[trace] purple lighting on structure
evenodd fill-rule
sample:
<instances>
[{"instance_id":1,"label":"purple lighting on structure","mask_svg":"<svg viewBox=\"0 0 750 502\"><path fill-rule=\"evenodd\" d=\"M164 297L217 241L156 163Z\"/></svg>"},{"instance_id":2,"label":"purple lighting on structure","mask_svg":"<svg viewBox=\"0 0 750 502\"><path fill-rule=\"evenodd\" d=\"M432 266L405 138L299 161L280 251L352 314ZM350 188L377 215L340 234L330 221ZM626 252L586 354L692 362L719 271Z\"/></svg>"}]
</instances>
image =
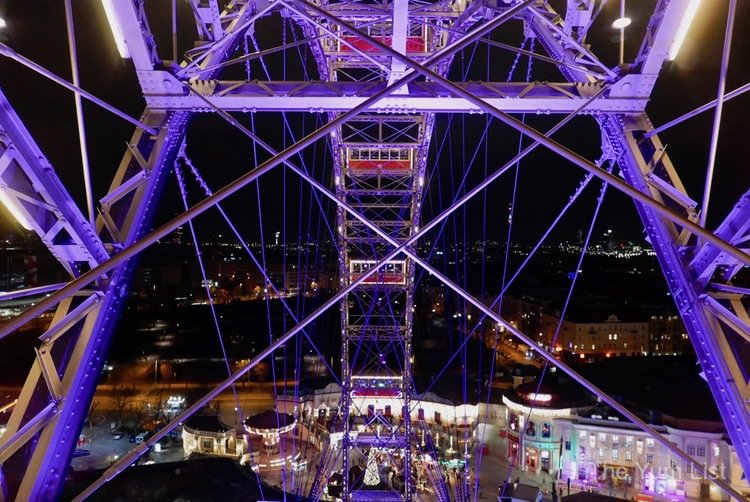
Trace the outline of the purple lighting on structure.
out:
<instances>
[{"instance_id":1,"label":"purple lighting on structure","mask_svg":"<svg viewBox=\"0 0 750 502\"><path fill-rule=\"evenodd\" d=\"M0 342L43 315L54 320L34 342L34 362L0 440L0 498L47 501L60 498L124 306L141 252L187 223L226 378L115 463L73 499L82 501L135 462L184 421L232 388L234 409L243 424L246 409L236 382L267 360L272 378L266 395L276 408L267 446L278 446L278 480L286 498L302 496L318 499L331 487L346 500L406 501L421 498L421 488L440 502L479 500L486 431L496 411L492 387L501 332L512 336L545 362L537 381L517 391L525 403L520 411L508 403L507 446L510 470L527 467L528 441L559 442L559 459L539 446L535 458L552 477L570 470L583 487L599 486L597 464L583 462L597 445L574 442L563 462L564 438L551 418L564 400L543 383L550 364L629 422L680 467L687 465L733 498L742 499L736 488L691 458L704 456L643 420L564 361L562 334L608 188L632 200L698 359L742 469L750 473L750 410L747 405L747 294L741 279L750 262L744 243L750 240L750 198L746 193L713 232L705 227L724 104L750 89L750 83L725 93L736 1L729 2L716 100L654 128L645 110L660 71L684 37L698 0L657 2L644 18L634 2L632 30L645 28L646 36L630 64L624 60L625 1L620 2L620 50L598 46L597 39L613 34L610 20L596 23L605 2L582 1L562 12L538 0L435 2L388 0L377 4L292 0L231 2L222 10L216 2L179 10L175 0L162 20L138 2L106 0L101 4L125 66L136 71L132 83L146 108L139 118L81 88L92 70L80 64L74 34L88 28L82 16L74 30L72 2L65 0L72 83L33 61L45 58L0 44L0 54L74 93L86 204L76 202L2 93L0 105L0 201L18 225L36 234L67 278L61 283L0 293L0 302L36 303L0 326ZM216 208L257 273L259 312L251 330L268 345L247 359L229 360L246 347L226 347L212 279L194 218ZM556 326L531 337L506 318L510 301L504 298L536 257L567 215L582 227ZM715 111L702 204L691 200L658 133L713 107ZM88 163L95 135L86 136L82 98L136 127L106 193L95 203ZM566 202L534 200L530 212L520 192L532 186L534 197L565 194L554 178L525 178L528 171L547 173L545 163L585 170ZM685 499L684 483L652 467L633 489L655 496ZM153 229L162 199L173 168L178 184L182 212ZM595 178L602 181L589 224L572 209ZM427 394L443 382L454 390L455 403L447 404ZM425 331L444 335L440 349L415 344ZM197 41L179 61L186 20ZM588 151L601 137L601 156L595 163L566 144ZM331 386L321 389L306 381L308 365L316 377L326 373ZM226 288L226 301L251 299L242 285ZM255 191L233 201L245 211L232 218L227 198L249 188ZM238 166L241 174L214 192L210 184ZM521 57L529 57L524 82L513 81ZM251 458L261 494L268 477ZM190 206L188 187L197 182L201 200ZM536 238L527 255L520 233L529 231ZM421 294L439 296L442 304L419 305ZM576 117L589 124L556 134ZM515 167L506 187L489 186ZM550 129L542 116L564 114ZM197 169L207 158L217 173ZM186 135L196 112L205 116ZM538 211L549 204L552 215L545 219ZM260 250L246 239L258 234ZM207 135L204 121L219 125ZM480 246L469 242L481 230ZM94 114L87 127L100 126ZM481 268L470 261L481 254ZM169 51L156 42L170 40Z\"/></svg>"}]
</instances>

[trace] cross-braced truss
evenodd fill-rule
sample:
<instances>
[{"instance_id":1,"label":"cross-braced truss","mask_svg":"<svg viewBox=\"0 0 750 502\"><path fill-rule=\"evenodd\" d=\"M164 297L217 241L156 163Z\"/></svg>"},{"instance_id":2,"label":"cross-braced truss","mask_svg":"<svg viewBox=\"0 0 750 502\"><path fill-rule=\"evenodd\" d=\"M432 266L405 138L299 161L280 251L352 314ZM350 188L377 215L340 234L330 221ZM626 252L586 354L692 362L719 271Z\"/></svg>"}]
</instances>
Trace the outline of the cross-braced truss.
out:
<instances>
[{"instance_id":1,"label":"cross-braced truss","mask_svg":"<svg viewBox=\"0 0 750 502\"><path fill-rule=\"evenodd\" d=\"M0 442L0 500L52 500L59 496L134 269L133 258L146 247L282 163L337 205L334 229L339 251L339 285L333 297L179 416L170 425L120 461L80 496L85 497L145 452L150 445L314 321L326 308L341 307L341 442L339 458L320 467L309 487L315 499L334 470L342 474L345 500L411 500L416 497L411 462L432 443L423 423L413 421L412 343L415 271L421 267L488 317L539 351L542 357L576 379L686 462L695 461L625 408L544 350L416 253L417 241L497 178L507 165L458 198L430 222L420 221L436 113L485 113L533 140L517 158L542 145L633 198L745 472L750 472L750 368L746 356L750 339L746 281L749 196L745 195L714 233L700 225L697 205L687 194L644 109L691 1L658 0L634 64L609 67L592 50L585 39L601 5L594 0L570 0L559 13L547 2L532 0L356 1L254 0L189 2L200 41L179 65L161 61L142 0L108 2L124 39L147 106L130 141L107 194L99 200L99 215L94 226L84 218L4 96L0 105L0 195L22 224L35 231L72 279L69 283L1 328L0 339L51 307L56 309L50 328L41 337L35 360ZM225 120L255 141L256 135L227 112L253 113L263 111L320 113L328 123L280 152L270 151L271 158L152 232L152 217L193 115L207 112ZM475 43L507 48L491 35L515 22L527 38L537 39L545 54L514 47L517 53L555 65L561 82L481 82L448 80L454 56ZM601 129L603 159L618 163L620 177L611 174L510 115L528 112L592 116ZM308 79L220 80L222 69L302 46L308 47L317 75ZM326 137L333 155L332 191L294 164L294 155ZM282 42L279 48L260 50L253 34L258 20L279 14L302 39ZM436 500L468 497L469 485L451 495L438 475L431 490ZM386 396L399 402L401 410L362 409L369 397ZM371 467L373 457L387 458L394 475L383 479ZM3 45L0 53L28 65L34 65ZM367 417L356 433L352 427L354 414ZM719 479L718 484L733 497L739 495Z\"/></svg>"}]
</instances>

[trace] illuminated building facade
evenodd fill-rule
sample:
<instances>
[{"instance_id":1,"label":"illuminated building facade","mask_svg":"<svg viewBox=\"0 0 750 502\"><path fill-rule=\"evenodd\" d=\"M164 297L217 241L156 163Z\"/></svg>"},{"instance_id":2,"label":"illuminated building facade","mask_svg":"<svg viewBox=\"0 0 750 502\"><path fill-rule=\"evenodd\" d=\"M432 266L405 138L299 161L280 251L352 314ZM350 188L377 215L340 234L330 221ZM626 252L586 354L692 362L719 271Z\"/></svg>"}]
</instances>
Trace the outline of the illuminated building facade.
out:
<instances>
[{"instance_id":1,"label":"illuminated building facade","mask_svg":"<svg viewBox=\"0 0 750 502\"><path fill-rule=\"evenodd\" d=\"M587 418L581 417L562 418L555 422L563 439L561 462L561 479L570 478L573 485L584 490L593 486L605 489L610 486L628 493L672 498L685 497L720 500L721 492L711 486L702 474L655 442L653 438L629 424L596 415ZM726 440L723 431L711 432L675 428L667 425L655 426L659 432L702 464L712 476L729 481L736 490L746 494L750 490L747 481L732 470L739 462L731 446ZM704 426L716 424L695 423L696 427L712 429Z\"/></svg>"},{"instance_id":2,"label":"illuminated building facade","mask_svg":"<svg viewBox=\"0 0 750 502\"><path fill-rule=\"evenodd\" d=\"M572 488L579 490L616 493L627 498L641 494L646 497L669 497L671 501L686 497L707 500L721 500L722 493L709 482L707 476L724 480L740 493L750 493L750 487L742 472L736 452L729 442L721 424L663 416L662 425L651 425L655 430L698 461L709 474L704 475L635 426L614 416L602 416L598 408L565 400L548 385L537 389L537 384L531 383L517 387L514 398L502 397L505 407L508 462L529 473L536 474L546 473L565 482L570 479Z\"/></svg>"},{"instance_id":3,"label":"illuminated building facade","mask_svg":"<svg viewBox=\"0 0 750 502\"><path fill-rule=\"evenodd\" d=\"M516 390L516 396L512 398L502 397L506 409L505 430L507 441L507 461L524 471L536 474L543 473L557 476L560 469L561 441L561 433L558 420L576 416L576 408L568 407L553 407L560 399L546 389L536 389L537 385L533 383L520 385Z\"/></svg>"},{"instance_id":4,"label":"illuminated building facade","mask_svg":"<svg viewBox=\"0 0 750 502\"><path fill-rule=\"evenodd\" d=\"M567 320L562 323L556 344L563 349L586 356L593 355L610 356L625 356L646 355L649 350L649 321L629 322L622 321L615 315L611 315L603 322L575 322ZM555 336L557 326L560 322L559 318L545 313L542 317L542 340L550 346Z\"/></svg>"}]
</instances>

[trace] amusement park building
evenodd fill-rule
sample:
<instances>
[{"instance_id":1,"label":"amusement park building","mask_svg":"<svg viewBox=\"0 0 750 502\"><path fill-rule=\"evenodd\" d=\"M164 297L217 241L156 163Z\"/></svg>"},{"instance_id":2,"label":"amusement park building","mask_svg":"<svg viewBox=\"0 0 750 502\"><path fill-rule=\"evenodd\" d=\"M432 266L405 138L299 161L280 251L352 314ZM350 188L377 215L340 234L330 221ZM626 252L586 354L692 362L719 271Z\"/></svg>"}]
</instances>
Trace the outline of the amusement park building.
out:
<instances>
[{"instance_id":1,"label":"amusement park building","mask_svg":"<svg viewBox=\"0 0 750 502\"><path fill-rule=\"evenodd\" d=\"M537 390L537 384L526 384L517 388L513 398L503 397L506 415L507 455L508 461L533 474L546 473L579 489L599 491L610 488L651 497L668 497L675 500L686 497L716 500L723 498L721 491L688 463L677 457L646 433L615 416L606 416L599 408L580 402L576 404L562 398L549 385ZM704 466L711 476L728 481L739 493L750 493L750 486L744 477L735 450L727 440L721 424L711 422L689 421L664 417L663 423L652 427Z\"/></svg>"},{"instance_id":2,"label":"amusement park building","mask_svg":"<svg viewBox=\"0 0 750 502\"><path fill-rule=\"evenodd\" d=\"M216 415L197 415L189 418L183 425L183 447L186 457L194 453L233 457L238 458L244 454L245 439L241 436L237 437L236 430L220 421Z\"/></svg>"}]
</instances>

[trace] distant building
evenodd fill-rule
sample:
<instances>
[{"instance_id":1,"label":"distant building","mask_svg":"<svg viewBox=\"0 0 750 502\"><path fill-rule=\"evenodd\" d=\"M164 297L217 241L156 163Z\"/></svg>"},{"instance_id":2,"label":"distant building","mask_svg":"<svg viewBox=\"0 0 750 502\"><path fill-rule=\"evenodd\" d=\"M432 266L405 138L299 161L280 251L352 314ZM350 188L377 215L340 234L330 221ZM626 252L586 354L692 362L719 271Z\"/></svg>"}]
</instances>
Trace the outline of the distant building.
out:
<instances>
[{"instance_id":1,"label":"distant building","mask_svg":"<svg viewBox=\"0 0 750 502\"><path fill-rule=\"evenodd\" d=\"M570 478L575 485L585 489L592 486L611 485L618 489L629 487L634 495L640 493L663 497L689 497L716 500L721 500L721 493L715 485L711 484L688 463L677 457L649 435L629 423L594 415L588 418L572 417L557 421L564 445L561 458L562 479ZM739 462L721 433L678 429L663 425L653 427L666 438L723 479L730 479L730 466ZM746 482L742 491L748 491Z\"/></svg>"},{"instance_id":2,"label":"distant building","mask_svg":"<svg viewBox=\"0 0 750 502\"><path fill-rule=\"evenodd\" d=\"M649 353L656 355L680 355L689 350L690 342L687 332L681 317L677 315L667 315L663 316L652 316L648 322L649 328Z\"/></svg>"},{"instance_id":3,"label":"distant building","mask_svg":"<svg viewBox=\"0 0 750 502\"><path fill-rule=\"evenodd\" d=\"M185 274L182 265L174 265L152 266L142 265L136 271L133 281L133 289L137 291L144 290L152 291L160 288L181 289L185 283Z\"/></svg>"},{"instance_id":4,"label":"distant building","mask_svg":"<svg viewBox=\"0 0 750 502\"><path fill-rule=\"evenodd\" d=\"M672 500L686 497L705 500L723 500L725 495L690 463L683 460L642 430L617 416L607 415L605 410L566 397L566 390L549 383L538 388L536 384L525 384L515 389L515 396L502 398L506 408L507 457L524 471L535 474L546 473L564 482L569 479L576 490L618 493L641 500ZM708 471L710 476L725 480L738 492L750 494L750 487L742 472L736 452L728 442L721 424L662 416L662 424L650 426L673 444L684 451Z\"/></svg>"},{"instance_id":5,"label":"distant building","mask_svg":"<svg viewBox=\"0 0 750 502\"><path fill-rule=\"evenodd\" d=\"M586 356L623 356L646 355L649 350L649 322L645 321L633 322L623 322L616 315L612 314L604 322L575 322L567 320L563 321L555 346L568 351ZM559 321L559 317L543 313L541 337L547 345L551 347Z\"/></svg>"}]
</instances>

